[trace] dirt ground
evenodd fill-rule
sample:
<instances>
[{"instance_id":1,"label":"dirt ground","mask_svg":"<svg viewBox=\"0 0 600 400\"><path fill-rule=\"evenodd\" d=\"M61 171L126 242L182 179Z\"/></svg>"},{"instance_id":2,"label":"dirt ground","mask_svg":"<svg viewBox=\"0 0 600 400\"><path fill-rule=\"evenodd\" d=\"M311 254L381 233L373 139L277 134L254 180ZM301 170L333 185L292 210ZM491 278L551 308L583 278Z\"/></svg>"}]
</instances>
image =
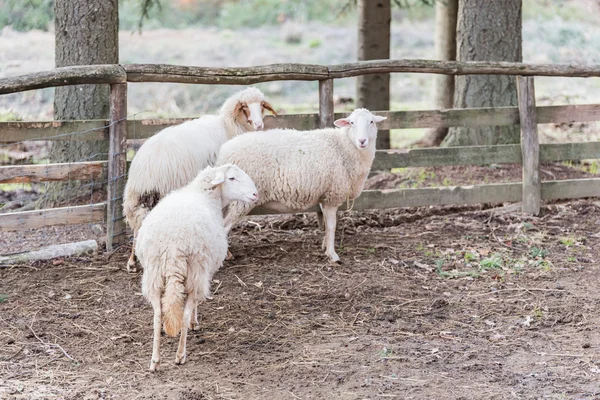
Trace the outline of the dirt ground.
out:
<instances>
[{"instance_id":1,"label":"dirt ground","mask_svg":"<svg viewBox=\"0 0 600 400\"><path fill-rule=\"evenodd\" d=\"M547 204L539 218L481 207L400 209L387 212L354 212L341 214L336 243L343 265L330 265L320 252L321 233L313 216L262 217L242 224L231 235L232 252L237 256L214 275L214 299L199 306L201 330L189 334L187 364L175 366L176 338L162 338L162 370L155 374L148 372L151 349L152 310L140 293L140 275L125 273L126 247L112 254L0 269L0 399L364 399L393 398L420 399L510 399L514 398L585 399L600 398L600 357L598 277L600 206L592 200Z\"/></svg>"}]
</instances>

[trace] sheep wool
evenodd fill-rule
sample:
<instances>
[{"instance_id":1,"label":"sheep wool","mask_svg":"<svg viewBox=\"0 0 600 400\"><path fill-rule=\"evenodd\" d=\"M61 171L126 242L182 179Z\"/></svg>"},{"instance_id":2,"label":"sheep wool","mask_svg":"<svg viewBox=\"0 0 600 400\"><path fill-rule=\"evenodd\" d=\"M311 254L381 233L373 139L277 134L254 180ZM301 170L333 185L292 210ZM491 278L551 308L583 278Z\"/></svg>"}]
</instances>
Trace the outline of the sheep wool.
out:
<instances>
[{"instance_id":1,"label":"sheep wool","mask_svg":"<svg viewBox=\"0 0 600 400\"><path fill-rule=\"evenodd\" d=\"M335 215L338 207L348 200L354 199L360 195L374 159L377 130L376 123L385 119L385 117L375 116L365 109L357 109L348 117L335 121L342 129L333 128L308 131L301 131L285 129L276 129L246 134L232 139L221 147L216 165L234 163L246 171L254 181L259 191L260 198L259 202L251 206L238 203L230 204L225 221L227 230L242 216L248 213L253 206L261 205L265 208L280 212L289 212L302 211L320 203L326 217L327 227L324 245L327 249L326 254L334 261L340 261L333 248L333 240L336 222Z\"/></svg>"},{"instance_id":2,"label":"sheep wool","mask_svg":"<svg viewBox=\"0 0 600 400\"><path fill-rule=\"evenodd\" d=\"M241 134L263 126L262 117L265 110L274 111L260 90L250 87L229 97L222 106L218 116L206 116L164 129L146 141L132 160L124 193L123 209L127 221L134 231L134 249L136 233L147 214L166 194L187 184L204 168L215 163L220 146L228 140ZM127 265L128 271L136 268L133 249Z\"/></svg>"},{"instance_id":3,"label":"sheep wool","mask_svg":"<svg viewBox=\"0 0 600 400\"><path fill-rule=\"evenodd\" d=\"M168 335L174 336L181 331L182 340L177 355L176 362L181 363L185 362L185 337L189 324L193 329L197 324L196 303L210 296L210 283L213 275L220 267L227 254L227 234L223 225L222 208L228 205L232 200L245 201L255 201L257 189L247 174L236 166L225 165L217 168L207 167L188 185L167 195L148 215L143 221L138 233L135 250L143 268L142 293L152 305L155 313L154 326L155 343L153 347L152 370L159 364L158 346L161 320Z\"/></svg>"}]
</instances>

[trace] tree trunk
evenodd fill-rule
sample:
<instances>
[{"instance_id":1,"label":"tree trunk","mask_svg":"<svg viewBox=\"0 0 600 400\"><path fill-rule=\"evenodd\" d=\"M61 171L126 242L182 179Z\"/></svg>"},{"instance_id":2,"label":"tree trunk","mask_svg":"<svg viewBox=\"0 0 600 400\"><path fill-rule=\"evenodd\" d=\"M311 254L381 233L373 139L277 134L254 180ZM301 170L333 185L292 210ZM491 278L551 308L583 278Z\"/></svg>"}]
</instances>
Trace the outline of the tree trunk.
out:
<instances>
[{"instance_id":1,"label":"tree trunk","mask_svg":"<svg viewBox=\"0 0 600 400\"><path fill-rule=\"evenodd\" d=\"M452 61L456 59L456 39L458 0L436 1L435 20L436 27L435 42L435 59ZM454 75L436 75L434 85L434 89L435 105L437 109L448 109L453 107L454 101L455 79ZM429 131L424 139L418 144L424 147L439 146L447 135L449 130L448 128L437 128Z\"/></svg>"},{"instance_id":2,"label":"tree trunk","mask_svg":"<svg viewBox=\"0 0 600 400\"><path fill-rule=\"evenodd\" d=\"M55 0L55 57L56 67L76 65L111 64L118 64L118 0ZM58 120L81 119L109 119L109 85L79 85L55 88L54 109L54 118ZM107 159L108 141L74 141L66 140L54 142L49 155L52 162L94 161ZM66 203L70 200L85 196L89 198L92 194L92 188L88 182L83 181L56 182L48 186L48 191L37 206L51 207ZM100 200L102 193L95 193L96 201Z\"/></svg>"},{"instance_id":3,"label":"tree trunk","mask_svg":"<svg viewBox=\"0 0 600 400\"><path fill-rule=\"evenodd\" d=\"M391 13L390 0L358 0L358 60L390 59L390 33ZM364 75L357 78L357 106L366 108L372 111L389 110L390 96L390 74L381 74ZM376 145L378 149L390 149L389 131L379 131Z\"/></svg>"},{"instance_id":4,"label":"tree trunk","mask_svg":"<svg viewBox=\"0 0 600 400\"><path fill-rule=\"evenodd\" d=\"M500 1L478 0L459 0L457 38L457 60L462 61L505 61L522 62L522 37L521 0L504 0ZM454 108L517 106L517 90L514 76L491 76L485 75L469 76L456 76ZM485 145L518 143L520 134L517 126L470 128L452 128L442 144L446 146Z\"/></svg>"}]
</instances>

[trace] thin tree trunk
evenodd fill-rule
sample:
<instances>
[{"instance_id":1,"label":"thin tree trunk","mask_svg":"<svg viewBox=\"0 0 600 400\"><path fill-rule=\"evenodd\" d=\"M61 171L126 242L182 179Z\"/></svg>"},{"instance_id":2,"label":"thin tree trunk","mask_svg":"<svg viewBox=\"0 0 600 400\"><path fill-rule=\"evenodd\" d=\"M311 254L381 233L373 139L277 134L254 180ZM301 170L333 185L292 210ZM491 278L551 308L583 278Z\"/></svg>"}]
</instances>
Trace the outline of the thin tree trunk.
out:
<instances>
[{"instance_id":1,"label":"thin tree trunk","mask_svg":"<svg viewBox=\"0 0 600 400\"><path fill-rule=\"evenodd\" d=\"M512 0L492 1L486 0L459 0L457 30L457 60L462 61L522 61L522 19L521 14L522 0ZM517 106L517 93L515 79L511 76L490 76L484 75L456 77L454 108ZM470 128L451 128L449 134L443 142L445 146L481 145L519 143L519 130L517 126L502 127Z\"/></svg>"},{"instance_id":2,"label":"thin tree trunk","mask_svg":"<svg viewBox=\"0 0 600 400\"><path fill-rule=\"evenodd\" d=\"M76 65L109 64L118 64L118 0L55 0L55 59L56 67ZM54 115L55 120L82 119L107 119L109 114L109 85L80 85L55 88ZM93 161L107 159L108 141L79 141L66 140L54 142L49 155L52 162L62 162ZM80 197L92 195L92 188L89 182L81 181L52 183L37 206L48 207L63 204ZM94 194L96 201L103 196L101 192Z\"/></svg>"},{"instance_id":3,"label":"thin tree trunk","mask_svg":"<svg viewBox=\"0 0 600 400\"><path fill-rule=\"evenodd\" d=\"M390 59L390 33L391 13L390 0L358 0L358 60ZM357 77L357 106L366 108L373 111L389 110L390 98L390 74L371 74ZM377 149L390 149L389 131L378 131Z\"/></svg>"},{"instance_id":4,"label":"thin tree trunk","mask_svg":"<svg viewBox=\"0 0 600 400\"><path fill-rule=\"evenodd\" d=\"M436 1L435 20L436 25L435 44L435 59L440 60L447 60L451 61L456 60L456 39L458 0L447 0L443 1ZM448 109L453 107L454 101L455 77L451 75L436 75L434 85L434 90L435 104L437 109ZM437 128L429 131L419 145L424 147L439 146L448 134L448 128Z\"/></svg>"}]
</instances>

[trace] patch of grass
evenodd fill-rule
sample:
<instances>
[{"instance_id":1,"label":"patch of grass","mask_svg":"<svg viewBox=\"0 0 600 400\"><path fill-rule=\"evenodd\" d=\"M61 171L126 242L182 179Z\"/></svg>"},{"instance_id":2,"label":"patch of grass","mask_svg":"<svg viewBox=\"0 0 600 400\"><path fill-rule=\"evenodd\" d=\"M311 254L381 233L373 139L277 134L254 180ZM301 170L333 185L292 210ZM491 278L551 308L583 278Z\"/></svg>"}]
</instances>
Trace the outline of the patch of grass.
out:
<instances>
[{"instance_id":1,"label":"patch of grass","mask_svg":"<svg viewBox=\"0 0 600 400\"><path fill-rule=\"evenodd\" d=\"M481 269L485 270L492 269L501 269L503 264L502 260L500 256L496 254L493 255L493 256L482 259L479 264Z\"/></svg>"},{"instance_id":2,"label":"patch of grass","mask_svg":"<svg viewBox=\"0 0 600 400\"><path fill-rule=\"evenodd\" d=\"M573 256L568 256L566 260L568 261L566 262L573 263L577 262L577 258Z\"/></svg>"},{"instance_id":3,"label":"patch of grass","mask_svg":"<svg viewBox=\"0 0 600 400\"><path fill-rule=\"evenodd\" d=\"M470 262L475 260L478 258L477 254L470 252L465 252L464 257L465 262Z\"/></svg>"},{"instance_id":4,"label":"patch of grass","mask_svg":"<svg viewBox=\"0 0 600 400\"><path fill-rule=\"evenodd\" d=\"M527 231L532 229L533 227L533 225L531 223L527 222L523 222L522 224L522 228L524 232L528 232Z\"/></svg>"},{"instance_id":5,"label":"patch of grass","mask_svg":"<svg viewBox=\"0 0 600 400\"><path fill-rule=\"evenodd\" d=\"M452 181L451 179L446 177L446 178L443 179L442 184L442 185L446 187L453 186L454 186Z\"/></svg>"},{"instance_id":6,"label":"patch of grass","mask_svg":"<svg viewBox=\"0 0 600 400\"><path fill-rule=\"evenodd\" d=\"M543 311L537 306L536 306L533 311L533 317L538 320L542 319L543 315Z\"/></svg>"},{"instance_id":7,"label":"patch of grass","mask_svg":"<svg viewBox=\"0 0 600 400\"><path fill-rule=\"evenodd\" d=\"M1 294L0 295L0 303L2 303L7 302L8 298L7 295Z\"/></svg>"},{"instance_id":8,"label":"patch of grass","mask_svg":"<svg viewBox=\"0 0 600 400\"><path fill-rule=\"evenodd\" d=\"M567 247L574 245L575 241L575 238L571 236L567 237L564 237L560 239L560 243L566 246Z\"/></svg>"},{"instance_id":9,"label":"patch of grass","mask_svg":"<svg viewBox=\"0 0 600 400\"><path fill-rule=\"evenodd\" d=\"M544 258L549 254L548 250L534 246L534 247L531 248L529 254L532 258Z\"/></svg>"},{"instance_id":10,"label":"patch of grass","mask_svg":"<svg viewBox=\"0 0 600 400\"><path fill-rule=\"evenodd\" d=\"M366 249L365 252L368 255L372 255L376 253L376 249L372 247L370 247Z\"/></svg>"}]
</instances>

